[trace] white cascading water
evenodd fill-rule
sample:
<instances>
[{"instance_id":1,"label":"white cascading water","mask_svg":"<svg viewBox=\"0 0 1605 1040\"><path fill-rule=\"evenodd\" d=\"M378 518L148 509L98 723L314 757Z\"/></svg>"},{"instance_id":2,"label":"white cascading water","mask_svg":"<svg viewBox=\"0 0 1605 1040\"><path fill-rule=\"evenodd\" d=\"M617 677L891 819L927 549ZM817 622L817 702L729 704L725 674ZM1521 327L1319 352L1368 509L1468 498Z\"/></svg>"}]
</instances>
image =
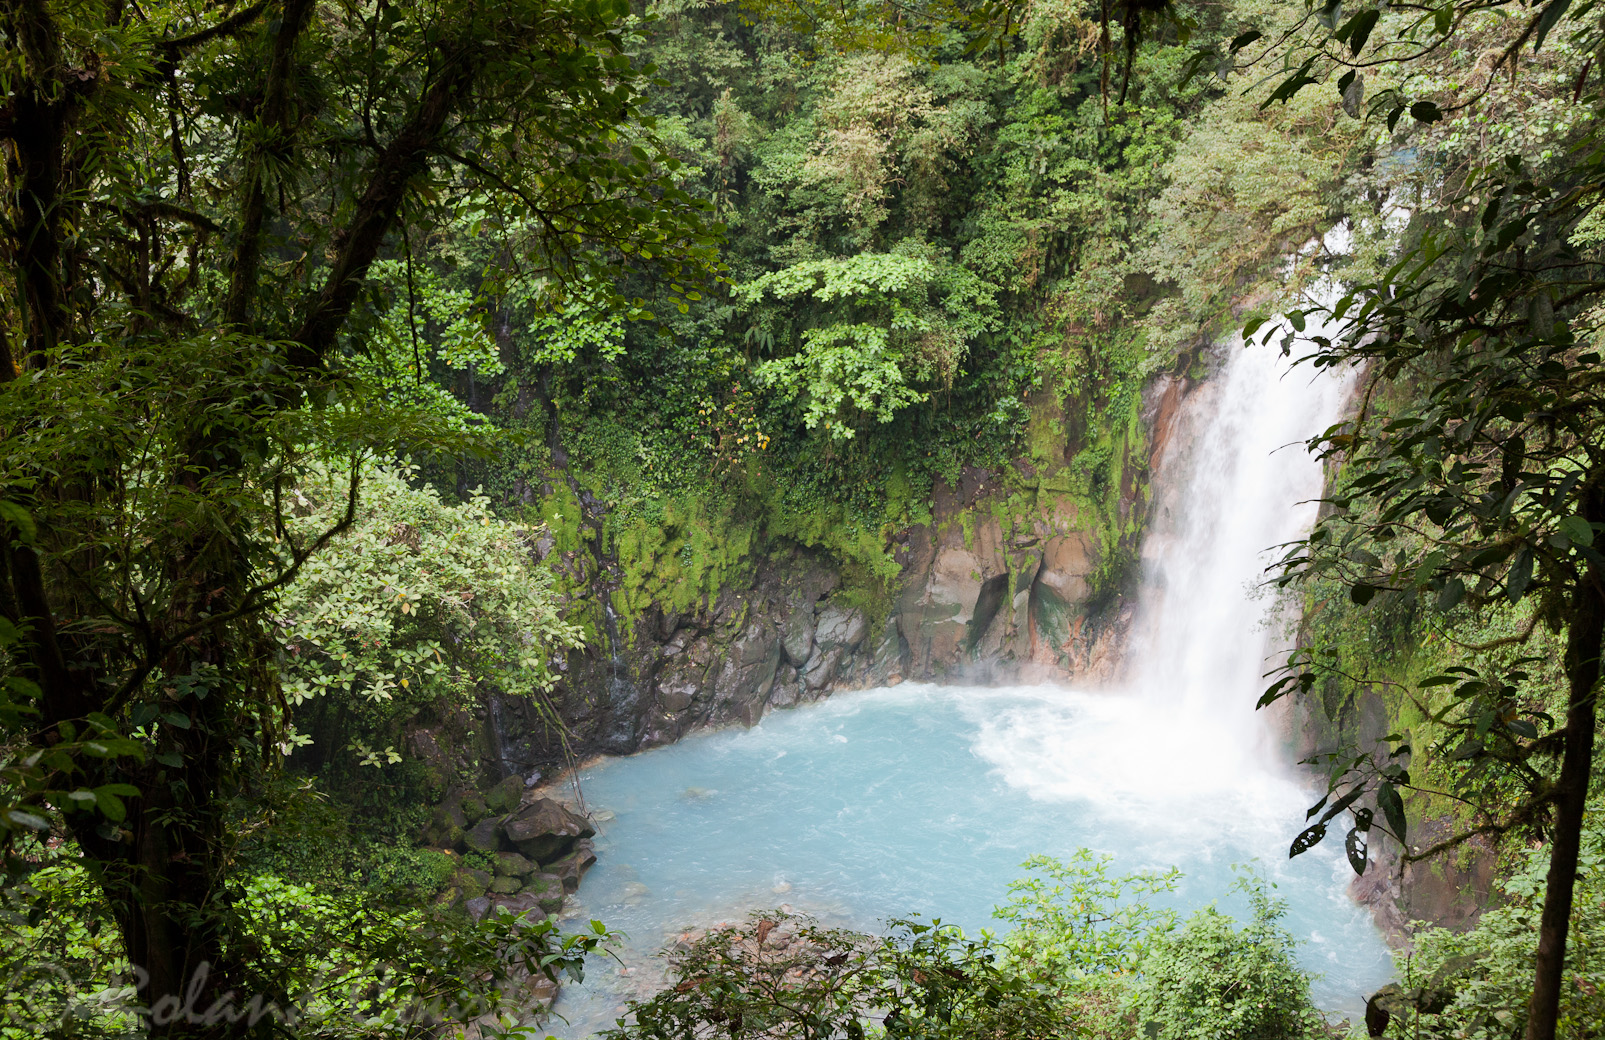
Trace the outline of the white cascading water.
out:
<instances>
[{"instance_id":1,"label":"white cascading water","mask_svg":"<svg viewBox=\"0 0 1605 1040\"><path fill-rule=\"evenodd\" d=\"M1258 591L1282 546L1306 536L1314 522L1323 479L1320 464L1307 453L1305 441L1341 419L1351 381L1342 375L1295 366L1271 349L1232 346L1221 374L1203 391L1213 399L1192 415L1208 414L1208 421L1166 466L1187 474L1183 480L1160 479L1159 510L1144 545L1144 577L1137 624L1126 652L1131 689L1197 723L1219 726L1226 742L1261 762L1270 757L1258 741L1262 728L1253 710L1254 698L1242 695L1261 686L1267 652L1282 648L1266 629L1273 598Z\"/></svg>"},{"instance_id":2,"label":"white cascading water","mask_svg":"<svg viewBox=\"0 0 1605 1040\"><path fill-rule=\"evenodd\" d=\"M576 1037L611 1023L623 999L648 993L662 977L650 957L678 932L783 903L836 924L872 929L888 918L920 913L975 928L995 926L989 915L1031 854L1061 856L1087 846L1115 857L1117 871L1178 865L1187 875L1173 901L1182 910L1218 900L1231 911L1245 908L1231 893L1235 865L1247 863L1276 885L1305 967L1324 976L1313 992L1326 1009L1351 1015L1391 970L1385 948L1367 912L1347 898L1349 870L1338 849L1324 847L1290 862L1285 851L1313 797L1254 706L1280 629L1269 623L1276 599L1259 592L1272 546L1298 538L1312 522L1322 474L1301 443L1339 418L1348 389L1343 377L1293 369L1270 349L1231 346L1214 375L1188 397L1158 473L1125 677L1115 688L941 686L907 683L768 715L755 728L695 735L671 747L591 766L581 776L589 806L602 811L597 866L586 879L571 916L600 919L630 935L623 968L605 964L558 1002Z\"/></svg>"},{"instance_id":3,"label":"white cascading water","mask_svg":"<svg viewBox=\"0 0 1605 1040\"><path fill-rule=\"evenodd\" d=\"M1115 689L1065 694L1080 710L1017 712L992 729L986 752L1014 778L1045 796L1120 799L1132 811L1185 801L1216 803L1228 795L1270 812L1273 802L1302 798L1266 719L1254 706L1282 646L1278 599L1265 587L1280 547L1307 534L1315 519L1323 479L1320 464L1304 449L1307 438L1340 420L1352 382L1343 375L1297 367L1273 349L1234 344L1226 349L1219 372L1191 395L1157 474L1134 622L1125 652L1124 677Z\"/></svg>"}]
</instances>

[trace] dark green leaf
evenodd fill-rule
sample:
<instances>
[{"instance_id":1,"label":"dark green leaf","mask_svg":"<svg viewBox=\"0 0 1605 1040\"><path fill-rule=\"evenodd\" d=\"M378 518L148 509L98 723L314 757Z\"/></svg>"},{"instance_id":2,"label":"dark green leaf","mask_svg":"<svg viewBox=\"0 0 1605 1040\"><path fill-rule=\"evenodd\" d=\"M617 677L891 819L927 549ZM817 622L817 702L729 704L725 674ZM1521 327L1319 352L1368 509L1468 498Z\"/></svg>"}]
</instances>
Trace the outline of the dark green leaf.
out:
<instances>
[{"instance_id":1,"label":"dark green leaf","mask_svg":"<svg viewBox=\"0 0 1605 1040\"><path fill-rule=\"evenodd\" d=\"M1418 122L1430 124L1439 121L1443 118L1443 113L1433 101L1417 101L1410 106L1410 115Z\"/></svg>"},{"instance_id":2,"label":"dark green leaf","mask_svg":"<svg viewBox=\"0 0 1605 1040\"><path fill-rule=\"evenodd\" d=\"M1230 44L1229 53L1234 55L1246 47L1263 38L1263 33L1257 30L1249 30L1234 37Z\"/></svg>"},{"instance_id":3,"label":"dark green leaf","mask_svg":"<svg viewBox=\"0 0 1605 1040\"><path fill-rule=\"evenodd\" d=\"M1531 548L1524 545L1517 553L1507 577L1507 597L1512 602L1519 601L1531 583L1533 571L1533 554Z\"/></svg>"},{"instance_id":4,"label":"dark green leaf","mask_svg":"<svg viewBox=\"0 0 1605 1040\"><path fill-rule=\"evenodd\" d=\"M0 520L11 526L16 532L18 540L25 544L30 544L36 539L37 529L31 516L25 509L13 502L0 498Z\"/></svg>"},{"instance_id":5,"label":"dark green leaf","mask_svg":"<svg viewBox=\"0 0 1605 1040\"><path fill-rule=\"evenodd\" d=\"M1381 810L1394 837L1403 843L1406 835L1406 818L1402 799L1393 783L1385 781L1378 785L1376 796L1377 805Z\"/></svg>"},{"instance_id":6,"label":"dark green leaf","mask_svg":"<svg viewBox=\"0 0 1605 1040\"><path fill-rule=\"evenodd\" d=\"M1568 516L1559 522L1559 528L1574 545L1592 546L1594 541L1594 534L1592 525L1586 520L1579 516Z\"/></svg>"},{"instance_id":7,"label":"dark green leaf","mask_svg":"<svg viewBox=\"0 0 1605 1040\"><path fill-rule=\"evenodd\" d=\"M1358 56L1366 44L1381 13L1376 7L1361 11L1351 18L1345 26L1346 37L1352 55Z\"/></svg>"},{"instance_id":8,"label":"dark green leaf","mask_svg":"<svg viewBox=\"0 0 1605 1040\"><path fill-rule=\"evenodd\" d=\"M1327 829L1325 824L1319 823L1307 828L1298 835L1291 844L1289 854L1290 859L1310 850L1320 843L1325 836Z\"/></svg>"},{"instance_id":9,"label":"dark green leaf","mask_svg":"<svg viewBox=\"0 0 1605 1040\"><path fill-rule=\"evenodd\" d=\"M1549 0L1540 17L1534 35L1533 48L1535 52L1541 48L1549 33L1564 14L1570 5L1571 0Z\"/></svg>"},{"instance_id":10,"label":"dark green leaf","mask_svg":"<svg viewBox=\"0 0 1605 1040\"><path fill-rule=\"evenodd\" d=\"M1358 828L1352 828L1346 836L1344 845L1346 856L1351 867L1357 875L1363 875L1368 862L1368 854L1367 843Z\"/></svg>"}]
</instances>

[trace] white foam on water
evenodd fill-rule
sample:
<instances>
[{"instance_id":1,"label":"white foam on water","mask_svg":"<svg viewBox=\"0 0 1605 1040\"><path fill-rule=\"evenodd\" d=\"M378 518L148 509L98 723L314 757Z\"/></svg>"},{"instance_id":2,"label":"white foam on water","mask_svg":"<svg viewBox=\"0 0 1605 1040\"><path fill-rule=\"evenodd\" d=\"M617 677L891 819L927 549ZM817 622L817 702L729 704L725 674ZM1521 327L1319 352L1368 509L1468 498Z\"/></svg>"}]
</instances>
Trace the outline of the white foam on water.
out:
<instances>
[{"instance_id":1,"label":"white foam on water","mask_svg":"<svg viewBox=\"0 0 1605 1040\"><path fill-rule=\"evenodd\" d=\"M1274 599L1260 591L1273 546L1300 538L1314 520L1322 473L1301 442L1339 419L1349 388L1346 377L1292 368L1272 350L1231 346L1217 375L1190 395L1157 476L1136 613L1121 682L1100 690L1044 686L1001 688L920 685L839 695L826 702L768 716L754 729L695 735L671 747L599 764L582 777L590 804L617 813L598 836L599 863L580 890L581 912L629 932L628 973L604 968L599 979L565 991L559 1005L579 1037L610 1022L622 999L649 992L656 970L647 957L680 929L726 920L782 901L836 923L868 929L912 912L940 916L973 929L987 926L1027 856L1093 848L1116 856L1118 870L1177 865L1188 875L1174 901L1185 909L1218 900L1231 910L1232 865L1251 862L1289 904L1288 922L1306 968L1326 974L1314 990L1323 1007L1352 1015L1391 967L1370 915L1347 898L1349 869L1338 849L1323 847L1290 862L1285 850L1313 796L1288 763L1274 731L1254 708L1271 657L1281 646Z\"/></svg>"}]
</instances>

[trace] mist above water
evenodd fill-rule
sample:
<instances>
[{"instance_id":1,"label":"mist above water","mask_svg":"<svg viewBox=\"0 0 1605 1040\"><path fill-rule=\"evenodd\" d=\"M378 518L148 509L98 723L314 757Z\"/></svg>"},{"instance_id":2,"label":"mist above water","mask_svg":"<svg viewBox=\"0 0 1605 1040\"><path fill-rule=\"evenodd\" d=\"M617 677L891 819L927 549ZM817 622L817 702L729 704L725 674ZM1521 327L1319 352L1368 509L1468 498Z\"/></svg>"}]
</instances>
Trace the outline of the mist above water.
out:
<instances>
[{"instance_id":1,"label":"mist above water","mask_svg":"<svg viewBox=\"0 0 1605 1040\"><path fill-rule=\"evenodd\" d=\"M1137 609L1119 688L904 686L835 696L826 702L770 715L751 730L700 734L670 747L589 767L581 778L589 807L602 812L597 865L580 889L581 911L630 934L624 969L607 968L559 1002L577 1037L610 1023L622 998L648 993L662 975L650 956L677 933L785 903L834 923L874 930L889 918L918 914L985 928L1028 856L1094 848L1115 857L1117 871L1178 865L1186 874L1174 905L1244 908L1230 893L1234 864L1250 864L1278 886L1306 968L1324 975L1314 991L1324 1008L1352 1016L1391 967L1370 915L1346 897L1350 872L1338 849L1324 847L1290 862L1285 851L1313 797L1292 771L1274 733L1253 709L1271 653L1280 646L1274 599L1259 592L1271 547L1298 538L1311 524L1322 475L1301 442L1338 419L1348 390L1342 378L1294 370L1268 349L1228 350L1219 373L1189 397L1158 472Z\"/></svg>"}]
</instances>

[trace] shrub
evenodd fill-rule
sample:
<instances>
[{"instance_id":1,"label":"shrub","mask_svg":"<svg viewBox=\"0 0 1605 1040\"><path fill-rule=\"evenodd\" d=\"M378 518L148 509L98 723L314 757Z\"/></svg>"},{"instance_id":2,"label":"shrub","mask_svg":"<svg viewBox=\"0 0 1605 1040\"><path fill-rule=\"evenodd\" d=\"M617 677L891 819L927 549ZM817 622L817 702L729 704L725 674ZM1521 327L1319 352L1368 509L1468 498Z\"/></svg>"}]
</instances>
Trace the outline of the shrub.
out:
<instances>
[{"instance_id":1,"label":"shrub","mask_svg":"<svg viewBox=\"0 0 1605 1040\"><path fill-rule=\"evenodd\" d=\"M1246 927L1236 928L1232 919L1211 905L1197 912L1180 929L1159 937L1141 962L1139 978L1132 990L1138 1035L1159 1040L1287 1040L1324 1035L1323 1022L1309 1000L1309 978L1293 960L1294 939L1278 924L1286 905L1269 897L1262 884L1245 884L1252 903L1253 919Z\"/></svg>"}]
</instances>

